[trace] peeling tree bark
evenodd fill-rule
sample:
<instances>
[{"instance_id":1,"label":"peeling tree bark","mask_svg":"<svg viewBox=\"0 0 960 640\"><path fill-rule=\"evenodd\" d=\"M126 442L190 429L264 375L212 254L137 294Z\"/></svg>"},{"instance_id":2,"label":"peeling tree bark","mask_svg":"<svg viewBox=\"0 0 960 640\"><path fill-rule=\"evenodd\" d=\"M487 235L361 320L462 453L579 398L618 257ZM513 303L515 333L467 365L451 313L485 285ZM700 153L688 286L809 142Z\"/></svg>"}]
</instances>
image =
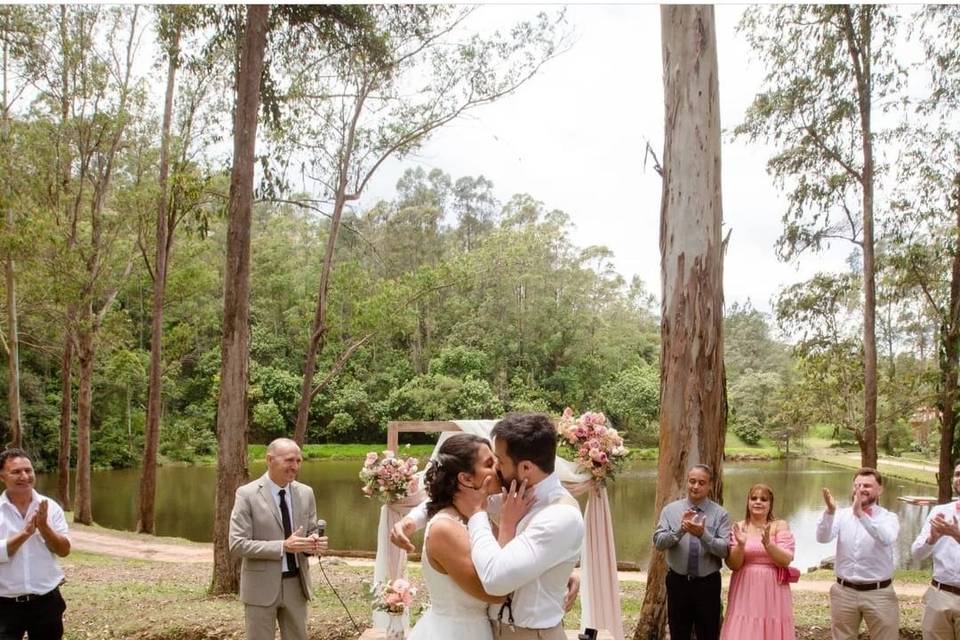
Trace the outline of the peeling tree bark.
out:
<instances>
[{"instance_id":1,"label":"peeling tree bark","mask_svg":"<svg viewBox=\"0 0 960 640\"><path fill-rule=\"evenodd\" d=\"M665 104L665 128L660 240L662 289L660 446L656 504L657 515L665 504L684 495L686 471L692 464L708 464L716 471L715 499L722 500L721 466L726 426L726 402L722 328L722 226L720 131L716 43L713 7L704 5L661 6ZM644 600L634 640L663 638L666 618L665 561L662 553L654 551L651 557Z\"/></svg>"}]
</instances>

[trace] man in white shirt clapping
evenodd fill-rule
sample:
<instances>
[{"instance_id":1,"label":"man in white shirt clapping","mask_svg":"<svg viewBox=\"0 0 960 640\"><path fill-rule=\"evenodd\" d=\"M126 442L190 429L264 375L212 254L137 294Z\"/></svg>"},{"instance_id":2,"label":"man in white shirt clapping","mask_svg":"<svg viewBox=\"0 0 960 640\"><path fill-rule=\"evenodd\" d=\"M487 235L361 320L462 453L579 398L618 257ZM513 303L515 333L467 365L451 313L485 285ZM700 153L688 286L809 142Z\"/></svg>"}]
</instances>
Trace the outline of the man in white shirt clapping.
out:
<instances>
[{"instance_id":1,"label":"man in white shirt clapping","mask_svg":"<svg viewBox=\"0 0 960 640\"><path fill-rule=\"evenodd\" d=\"M933 508L911 548L913 557L919 561L933 555L933 578L930 587L922 598L925 606L922 624L923 640L960 640L960 523L960 499ZM955 494L960 495L960 463L954 469L952 486Z\"/></svg>"},{"instance_id":2,"label":"man in white shirt clapping","mask_svg":"<svg viewBox=\"0 0 960 640\"><path fill-rule=\"evenodd\" d=\"M71 547L64 512L58 504L34 491L35 474L27 452L12 447L0 453L0 477L6 489L0 497L0 638L21 639L25 633L35 640L59 640L63 634L62 615L66 606L58 588L65 577L55 558L68 556Z\"/></svg>"},{"instance_id":3,"label":"man in white shirt clapping","mask_svg":"<svg viewBox=\"0 0 960 640\"><path fill-rule=\"evenodd\" d=\"M894 566L894 550L899 531L898 516L880 506L877 501L883 491L882 476L873 468L862 468L855 474L851 507L837 509L835 500L828 489L822 489L826 509L818 521L816 538L818 542L825 543L837 538L835 567L837 582L830 590L832 631L834 640L857 640L861 620L865 621L872 640L899 640L899 609L897 597L892 585Z\"/></svg>"}]
</instances>

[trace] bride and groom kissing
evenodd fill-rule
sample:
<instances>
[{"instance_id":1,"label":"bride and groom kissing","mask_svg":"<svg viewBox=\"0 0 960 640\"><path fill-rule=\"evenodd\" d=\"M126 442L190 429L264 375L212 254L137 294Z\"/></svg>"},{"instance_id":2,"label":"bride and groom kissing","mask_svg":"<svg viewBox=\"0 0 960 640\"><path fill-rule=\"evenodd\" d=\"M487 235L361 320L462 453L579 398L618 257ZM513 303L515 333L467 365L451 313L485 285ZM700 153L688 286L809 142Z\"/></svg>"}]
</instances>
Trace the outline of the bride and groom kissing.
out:
<instances>
[{"instance_id":1,"label":"bride and groom kissing","mask_svg":"<svg viewBox=\"0 0 960 640\"><path fill-rule=\"evenodd\" d=\"M561 619L573 603L579 589L579 579L571 573L579 559L585 528L578 503L562 486L555 470L557 430L546 414L520 413L507 416L492 428L493 448L486 439L470 434L453 435L442 444L424 474L424 485L429 498L403 518L391 533L391 542L409 551L415 550L408 537L416 530L425 527L422 556L422 575L431 596L431 607L415 626L408 640L474 640L511 639L566 640Z\"/></svg>"}]
</instances>

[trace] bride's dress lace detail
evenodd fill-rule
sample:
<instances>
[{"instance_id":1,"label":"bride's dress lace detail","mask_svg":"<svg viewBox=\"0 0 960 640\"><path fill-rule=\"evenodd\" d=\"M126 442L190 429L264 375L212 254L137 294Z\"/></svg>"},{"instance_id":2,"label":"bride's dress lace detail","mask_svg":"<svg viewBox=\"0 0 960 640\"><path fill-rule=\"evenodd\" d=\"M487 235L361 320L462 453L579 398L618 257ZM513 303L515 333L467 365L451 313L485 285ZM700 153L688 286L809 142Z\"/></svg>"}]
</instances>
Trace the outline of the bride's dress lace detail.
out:
<instances>
[{"instance_id":1,"label":"bride's dress lace detail","mask_svg":"<svg viewBox=\"0 0 960 640\"><path fill-rule=\"evenodd\" d=\"M439 519L447 519L455 522L460 526L467 528L459 518L445 511L441 511L433 516L426 526L421 560L422 574L430 596L430 607L414 628L408 640L448 640L454 638L458 640L492 640L492 633L487 614L487 603L470 595L460 588L450 576L440 573L430 565L427 547L431 526Z\"/></svg>"}]
</instances>

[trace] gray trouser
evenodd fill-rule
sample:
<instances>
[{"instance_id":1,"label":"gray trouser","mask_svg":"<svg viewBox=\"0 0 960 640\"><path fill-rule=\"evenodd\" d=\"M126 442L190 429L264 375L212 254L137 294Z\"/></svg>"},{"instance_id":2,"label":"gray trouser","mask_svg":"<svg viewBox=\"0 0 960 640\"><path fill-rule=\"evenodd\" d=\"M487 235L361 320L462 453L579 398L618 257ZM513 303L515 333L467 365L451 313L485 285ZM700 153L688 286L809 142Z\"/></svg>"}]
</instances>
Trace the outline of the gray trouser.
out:
<instances>
[{"instance_id":1,"label":"gray trouser","mask_svg":"<svg viewBox=\"0 0 960 640\"><path fill-rule=\"evenodd\" d=\"M282 579L280 593L276 602L269 606L245 605L245 620L247 640L274 640L277 626L279 625L282 640L306 640L307 601L304 595L299 576Z\"/></svg>"}]
</instances>

